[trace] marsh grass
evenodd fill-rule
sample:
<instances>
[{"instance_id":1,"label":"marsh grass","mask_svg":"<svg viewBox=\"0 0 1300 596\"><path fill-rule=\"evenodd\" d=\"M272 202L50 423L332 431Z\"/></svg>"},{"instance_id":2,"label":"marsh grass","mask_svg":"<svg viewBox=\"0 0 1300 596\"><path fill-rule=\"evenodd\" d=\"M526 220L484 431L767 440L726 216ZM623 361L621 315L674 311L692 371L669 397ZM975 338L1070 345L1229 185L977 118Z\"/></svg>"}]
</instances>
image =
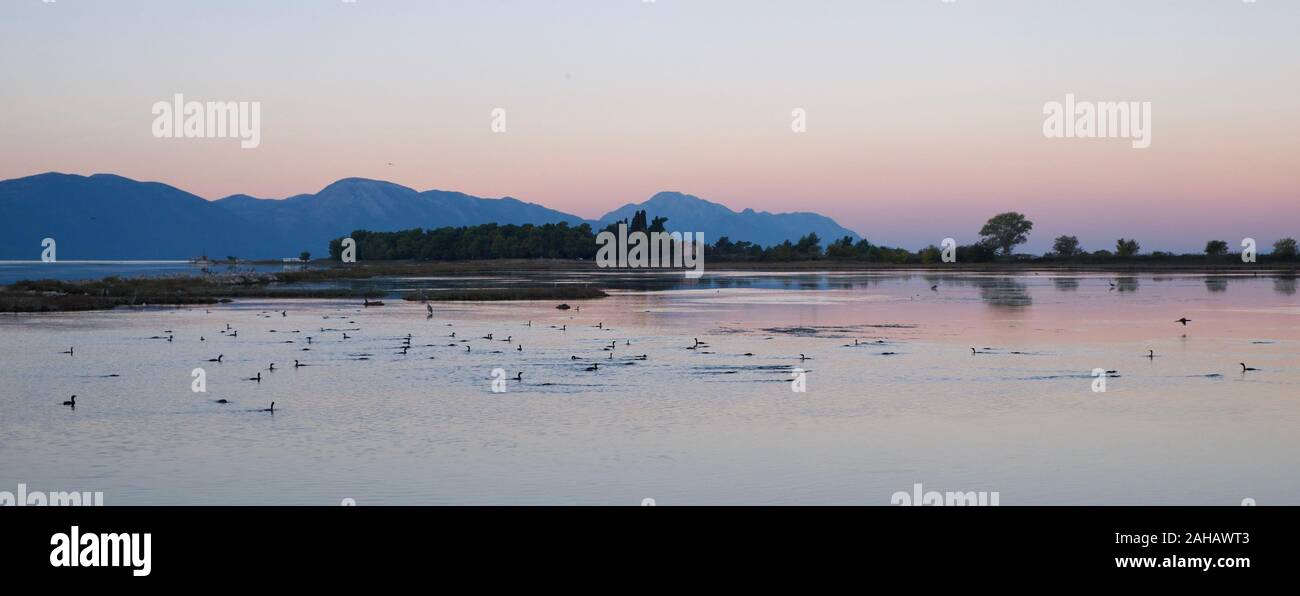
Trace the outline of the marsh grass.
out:
<instances>
[{"instance_id":1,"label":"marsh grass","mask_svg":"<svg viewBox=\"0 0 1300 596\"><path fill-rule=\"evenodd\" d=\"M283 287L276 274L262 275L190 276L125 278L113 276L91 281L25 280L0 288L0 312L51 312L101 310L124 306L173 306L223 303L242 298L371 298L383 296L382 292L369 290L333 289L314 289Z\"/></svg>"}]
</instances>

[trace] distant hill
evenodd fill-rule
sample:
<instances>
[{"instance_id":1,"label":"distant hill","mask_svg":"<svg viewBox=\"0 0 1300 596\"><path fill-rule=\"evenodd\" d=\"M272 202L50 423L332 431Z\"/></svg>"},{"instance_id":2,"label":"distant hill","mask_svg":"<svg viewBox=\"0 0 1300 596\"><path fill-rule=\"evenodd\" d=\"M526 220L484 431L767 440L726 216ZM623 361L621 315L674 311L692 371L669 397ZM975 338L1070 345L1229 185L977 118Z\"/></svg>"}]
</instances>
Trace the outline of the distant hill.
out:
<instances>
[{"instance_id":1,"label":"distant hill","mask_svg":"<svg viewBox=\"0 0 1300 596\"><path fill-rule=\"evenodd\" d=\"M419 192L393 183L357 178L349 178L335 182L314 195L299 195L282 200L257 199L246 195L237 195L218 200L216 204L249 221L256 221L273 229L285 247L281 251L286 256L296 255L303 249L318 255L326 255L329 240L347 235L355 230L392 231L416 228L458 227L488 223L515 224L537 224L567 222L576 225L584 222L581 218L512 198L484 199L456 192L436 191Z\"/></svg>"},{"instance_id":2,"label":"distant hill","mask_svg":"<svg viewBox=\"0 0 1300 596\"><path fill-rule=\"evenodd\" d=\"M294 257L305 249L320 257L328 253L328 241L359 229L378 231L494 224L592 223L576 216L512 198L487 199L449 191L420 191L388 182L356 178L342 179L313 194L303 194L277 200L236 194L213 202L164 184L138 181L107 174L88 176L50 173L0 182L0 260L34 260L40 257L42 238L56 238L60 260L91 259L184 259L205 254L211 257L271 258ZM777 214L747 210L738 213L716 203L679 193L659 193L644 203L625 206L602 217L599 224L630 217L638 209L647 209L651 215L668 217L670 230L705 232L708 243L722 236L769 245L815 232L825 241L857 234L814 212Z\"/></svg>"},{"instance_id":3,"label":"distant hill","mask_svg":"<svg viewBox=\"0 0 1300 596\"><path fill-rule=\"evenodd\" d=\"M793 242L813 231L826 243L849 235L856 241L860 238L857 233L841 226L829 217L809 212L781 213L757 212L749 208L737 213L723 205L678 192L661 192L642 203L625 205L603 216L600 220L602 225L626 219L630 220L637 210L646 210L651 218L661 216L669 218L666 226L670 231L703 232L707 243L712 243L724 236L734 241L743 240L769 246L788 240Z\"/></svg>"},{"instance_id":4,"label":"distant hill","mask_svg":"<svg viewBox=\"0 0 1300 596\"><path fill-rule=\"evenodd\" d=\"M59 260L152 260L181 259L202 255L205 251L214 257L281 254L269 231L207 200L164 184L136 181L113 175L82 176L51 173L0 182L0 258L8 260L39 260L42 240L47 237L56 239Z\"/></svg>"}]
</instances>

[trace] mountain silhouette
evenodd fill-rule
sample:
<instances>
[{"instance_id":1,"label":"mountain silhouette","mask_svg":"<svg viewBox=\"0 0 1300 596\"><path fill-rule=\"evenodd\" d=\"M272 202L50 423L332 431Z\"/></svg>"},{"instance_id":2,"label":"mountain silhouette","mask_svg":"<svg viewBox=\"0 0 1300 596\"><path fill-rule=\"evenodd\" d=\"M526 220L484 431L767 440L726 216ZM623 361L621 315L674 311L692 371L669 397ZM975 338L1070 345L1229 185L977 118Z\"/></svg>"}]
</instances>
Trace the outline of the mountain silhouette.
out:
<instances>
[{"instance_id":1,"label":"mountain silhouette","mask_svg":"<svg viewBox=\"0 0 1300 596\"><path fill-rule=\"evenodd\" d=\"M803 212L775 214L747 209L737 213L723 205L678 192L661 192L642 203L625 205L603 216L600 221L605 224L631 218L639 210L645 210L650 217L667 216L666 228L670 231L706 233L705 242L711 244L724 235L733 241L743 240L769 246L789 240L793 242L814 231L824 243L849 236L856 240L860 239L858 234L837 224L833 219L815 213Z\"/></svg>"},{"instance_id":2,"label":"mountain silhouette","mask_svg":"<svg viewBox=\"0 0 1300 596\"><path fill-rule=\"evenodd\" d=\"M722 236L769 245L815 232L826 241L855 233L816 213L774 214L747 210L737 213L721 205L680 193L659 193L644 203L617 208L596 222L510 197L493 199L440 190L419 191L389 182L359 178L344 178L313 194L302 194L283 199L269 199L240 194L210 201L166 184L137 181L110 174L80 175L48 173L0 182L0 260L39 260L44 237L57 240L59 260L171 260L206 255L219 259L228 256L257 259L295 257L305 249L318 257L326 254L329 241L357 230L381 231L497 224L591 223L595 229L646 208L652 216L669 217L669 230L703 232L710 243Z\"/></svg>"}]
</instances>

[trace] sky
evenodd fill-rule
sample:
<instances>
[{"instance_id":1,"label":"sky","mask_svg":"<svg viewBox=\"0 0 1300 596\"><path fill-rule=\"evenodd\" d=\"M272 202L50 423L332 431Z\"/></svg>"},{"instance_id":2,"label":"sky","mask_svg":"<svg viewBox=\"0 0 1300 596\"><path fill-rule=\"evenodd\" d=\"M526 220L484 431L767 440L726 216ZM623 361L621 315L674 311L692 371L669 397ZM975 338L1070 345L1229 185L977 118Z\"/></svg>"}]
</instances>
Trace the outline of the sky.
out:
<instances>
[{"instance_id":1,"label":"sky","mask_svg":"<svg viewBox=\"0 0 1300 596\"><path fill-rule=\"evenodd\" d=\"M876 243L917 248L949 237L973 243L984 220L1000 211L1022 211L1036 224L1026 250L1044 252L1058 234L1078 235L1085 249L1112 248L1117 237L1137 237L1146 250L1198 251L1210 239L1256 238L1263 247L1282 236L1300 236L1300 2L1289 0L600 0L5 0L0 6L0 180L50 171L84 174L104 172L170 184L212 200L240 192L272 199L317 191L337 179L354 176L388 180L420 190L445 189L487 197L512 196L589 218L667 190L690 193L737 209L821 212ZM243 150L237 140L154 138L152 106L179 93L194 101L260 102L260 146ZM1082 102L1151 102L1151 146L1138 150L1125 138L1047 138L1043 106L1069 95ZM806 114L806 131L792 131L794 109ZM505 109L505 132L492 131L496 108Z\"/></svg>"}]
</instances>

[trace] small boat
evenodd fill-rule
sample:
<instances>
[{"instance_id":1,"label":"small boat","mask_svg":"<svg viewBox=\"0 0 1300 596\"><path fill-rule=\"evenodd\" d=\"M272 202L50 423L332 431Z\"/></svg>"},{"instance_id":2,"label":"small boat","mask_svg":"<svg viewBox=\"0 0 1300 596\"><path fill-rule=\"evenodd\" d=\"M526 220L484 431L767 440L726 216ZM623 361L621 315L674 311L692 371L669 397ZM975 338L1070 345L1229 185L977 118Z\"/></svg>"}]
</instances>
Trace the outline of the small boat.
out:
<instances>
[{"instance_id":1,"label":"small boat","mask_svg":"<svg viewBox=\"0 0 1300 596\"><path fill-rule=\"evenodd\" d=\"M371 301L368 299L363 299L364 301L363 307L372 307L384 306L384 302L380 301Z\"/></svg>"}]
</instances>

